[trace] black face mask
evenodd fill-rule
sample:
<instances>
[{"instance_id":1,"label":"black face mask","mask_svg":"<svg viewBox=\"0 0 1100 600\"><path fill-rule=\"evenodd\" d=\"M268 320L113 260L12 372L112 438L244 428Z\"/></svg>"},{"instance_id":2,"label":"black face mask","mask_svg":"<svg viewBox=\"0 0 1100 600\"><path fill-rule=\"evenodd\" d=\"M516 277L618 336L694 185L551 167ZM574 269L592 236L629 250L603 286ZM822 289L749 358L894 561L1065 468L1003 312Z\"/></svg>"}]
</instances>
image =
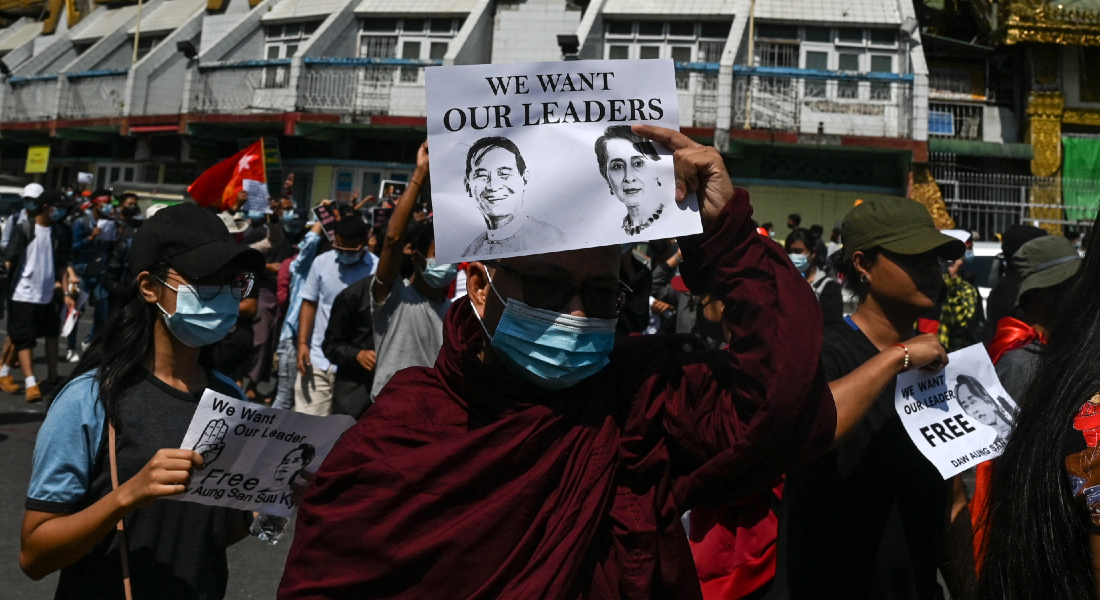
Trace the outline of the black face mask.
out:
<instances>
[{"instance_id":1,"label":"black face mask","mask_svg":"<svg viewBox=\"0 0 1100 600\"><path fill-rule=\"evenodd\" d=\"M127 220L132 220L136 217L141 213L140 209L136 206L129 207L124 207L121 212L122 217Z\"/></svg>"}]
</instances>

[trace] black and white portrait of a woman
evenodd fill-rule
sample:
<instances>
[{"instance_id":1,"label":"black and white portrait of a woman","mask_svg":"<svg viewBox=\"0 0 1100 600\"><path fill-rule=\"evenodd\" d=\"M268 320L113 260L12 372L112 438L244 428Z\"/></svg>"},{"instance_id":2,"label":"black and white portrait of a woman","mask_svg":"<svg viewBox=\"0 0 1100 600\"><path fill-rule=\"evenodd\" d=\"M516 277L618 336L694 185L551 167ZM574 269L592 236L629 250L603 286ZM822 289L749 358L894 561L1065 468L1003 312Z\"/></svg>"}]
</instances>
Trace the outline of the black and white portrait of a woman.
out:
<instances>
[{"instance_id":1,"label":"black and white portrait of a woman","mask_svg":"<svg viewBox=\"0 0 1100 600\"><path fill-rule=\"evenodd\" d=\"M655 223L661 216L669 195L667 189L658 191L662 184L651 164L661 160L652 143L634 133L628 125L608 127L595 143L595 152L601 174L609 187L609 193L617 198L626 208L626 215L621 223L623 231L632 236L640 234Z\"/></svg>"}]
</instances>

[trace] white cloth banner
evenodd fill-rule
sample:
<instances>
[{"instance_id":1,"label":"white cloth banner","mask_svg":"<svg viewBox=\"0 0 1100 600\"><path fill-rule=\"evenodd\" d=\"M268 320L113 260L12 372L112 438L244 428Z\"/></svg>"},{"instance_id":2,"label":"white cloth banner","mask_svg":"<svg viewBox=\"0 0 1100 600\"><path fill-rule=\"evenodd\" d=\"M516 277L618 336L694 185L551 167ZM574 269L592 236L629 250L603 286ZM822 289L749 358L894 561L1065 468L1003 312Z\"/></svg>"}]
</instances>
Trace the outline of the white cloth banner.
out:
<instances>
[{"instance_id":1,"label":"white cloth banner","mask_svg":"<svg viewBox=\"0 0 1100 600\"><path fill-rule=\"evenodd\" d=\"M431 192L435 221L437 259L441 264L635 242L699 233L702 229L694 194L681 204L675 202L675 179L671 151L631 133L630 125L639 123L679 129L678 99L672 60L613 60L431 67L426 69L427 123L430 155Z\"/></svg>"},{"instance_id":2,"label":"white cloth banner","mask_svg":"<svg viewBox=\"0 0 1100 600\"><path fill-rule=\"evenodd\" d=\"M1003 388L987 353L982 343L949 354L949 365L939 373L928 374L913 369L897 376L895 406L906 430L915 445L946 479L980 463L1000 455L1014 424L1018 408L1015 402Z\"/></svg>"},{"instance_id":3,"label":"white cloth banner","mask_svg":"<svg viewBox=\"0 0 1100 600\"><path fill-rule=\"evenodd\" d=\"M205 456L204 470L194 472L186 492L168 498L210 505L256 511L280 517L291 517L297 509L290 486L303 470L315 472L343 432L356 423L350 416L340 415L321 417L266 407L230 398L207 389L202 397L180 448L193 450Z\"/></svg>"}]
</instances>

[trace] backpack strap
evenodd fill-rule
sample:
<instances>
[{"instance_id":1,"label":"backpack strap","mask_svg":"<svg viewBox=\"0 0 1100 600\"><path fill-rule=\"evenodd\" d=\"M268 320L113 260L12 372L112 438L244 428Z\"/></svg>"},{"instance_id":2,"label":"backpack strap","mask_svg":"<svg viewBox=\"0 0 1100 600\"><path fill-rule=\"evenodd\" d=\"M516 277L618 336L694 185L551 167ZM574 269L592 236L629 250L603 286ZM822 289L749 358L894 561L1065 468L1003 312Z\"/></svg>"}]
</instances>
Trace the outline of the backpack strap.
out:
<instances>
[{"instance_id":1,"label":"backpack strap","mask_svg":"<svg viewBox=\"0 0 1100 600\"><path fill-rule=\"evenodd\" d=\"M123 580L124 591L126 600L133 600L132 595L128 561L128 547L125 534L124 525L124 519L120 519L117 525ZM112 423L108 421L109 449L109 460L111 473L112 489L117 489L119 485L116 452L116 433Z\"/></svg>"}]
</instances>

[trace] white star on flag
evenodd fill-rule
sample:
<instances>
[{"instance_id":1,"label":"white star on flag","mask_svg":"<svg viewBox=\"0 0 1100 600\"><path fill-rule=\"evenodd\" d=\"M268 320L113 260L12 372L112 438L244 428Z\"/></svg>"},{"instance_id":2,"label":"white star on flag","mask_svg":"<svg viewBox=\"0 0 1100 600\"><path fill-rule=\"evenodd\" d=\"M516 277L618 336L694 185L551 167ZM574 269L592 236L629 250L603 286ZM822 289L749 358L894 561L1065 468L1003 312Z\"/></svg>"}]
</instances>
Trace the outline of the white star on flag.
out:
<instances>
[{"instance_id":1,"label":"white star on flag","mask_svg":"<svg viewBox=\"0 0 1100 600\"><path fill-rule=\"evenodd\" d=\"M237 171L240 172L248 169L250 165L251 160L255 158L255 156L250 154L246 154L239 159Z\"/></svg>"}]
</instances>

